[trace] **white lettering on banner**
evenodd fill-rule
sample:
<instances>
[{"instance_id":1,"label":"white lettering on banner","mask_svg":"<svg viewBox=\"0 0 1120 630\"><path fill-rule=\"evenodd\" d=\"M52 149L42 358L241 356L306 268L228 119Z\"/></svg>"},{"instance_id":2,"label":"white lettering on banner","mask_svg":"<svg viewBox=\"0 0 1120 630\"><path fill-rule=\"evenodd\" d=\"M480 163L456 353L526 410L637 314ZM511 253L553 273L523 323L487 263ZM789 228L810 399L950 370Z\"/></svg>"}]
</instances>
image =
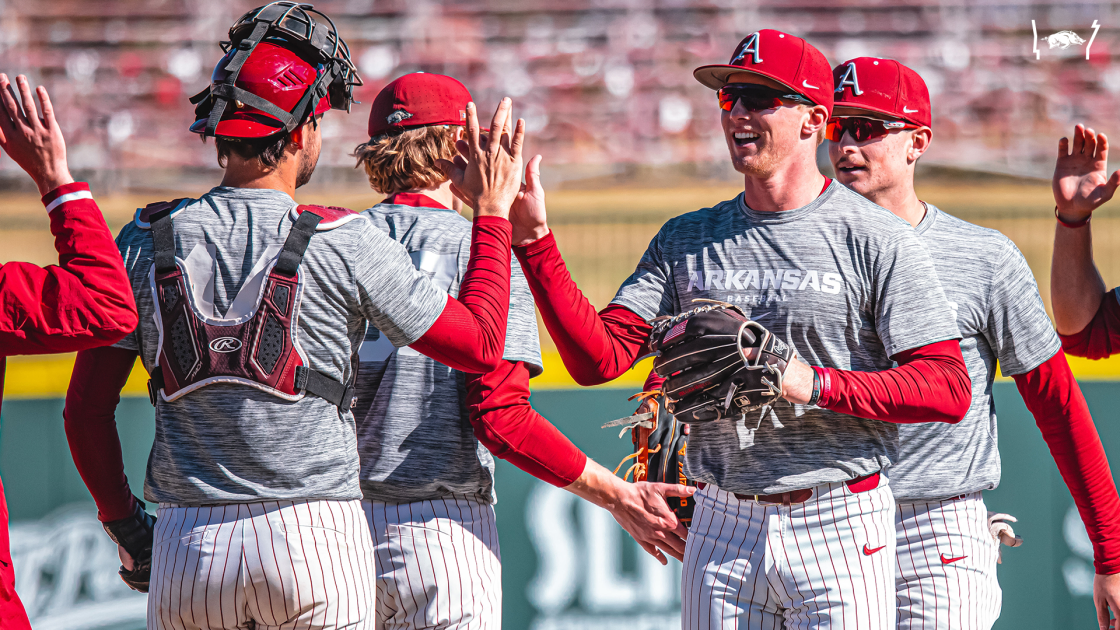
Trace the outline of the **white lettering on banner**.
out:
<instances>
[{"instance_id":1,"label":"white lettering on banner","mask_svg":"<svg viewBox=\"0 0 1120 630\"><path fill-rule=\"evenodd\" d=\"M117 547L106 535L96 516L96 509L92 503L77 503L62 507L40 520L11 523L10 531L11 554L16 568L16 588L36 630L74 630L142 627L146 618L146 595L132 591L119 579Z\"/></svg>"},{"instance_id":2,"label":"white lettering on banner","mask_svg":"<svg viewBox=\"0 0 1120 630\"><path fill-rule=\"evenodd\" d=\"M526 502L528 534L539 560L536 573L526 588L527 600L539 612L531 628L553 630L572 628L604 630L610 628L679 628L679 613L674 612L679 605L681 565L673 559L668 566L663 566L641 549L617 524L608 512L551 485L537 481ZM651 622L635 625L635 615L641 615ZM633 564L623 560L628 555L637 559ZM623 545L631 546L624 555ZM664 616L649 613L665 612Z\"/></svg>"},{"instance_id":3,"label":"white lettering on banner","mask_svg":"<svg viewBox=\"0 0 1120 630\"><path fill-rule=\"evenodd\" d=\"M690 272L685 292L690 293L696 288L706 291L713 289L727 291L756 289L761 290L771 289L804 291L808 289L829 294L839 294L843 286L843 278L839 273L797 269L778 269L752 270L737 269L739 270L710 270ZM730 302L745 302L776 301L772 298L746 299L730 296L725 299Z\"/></svg>"}]
</instances>

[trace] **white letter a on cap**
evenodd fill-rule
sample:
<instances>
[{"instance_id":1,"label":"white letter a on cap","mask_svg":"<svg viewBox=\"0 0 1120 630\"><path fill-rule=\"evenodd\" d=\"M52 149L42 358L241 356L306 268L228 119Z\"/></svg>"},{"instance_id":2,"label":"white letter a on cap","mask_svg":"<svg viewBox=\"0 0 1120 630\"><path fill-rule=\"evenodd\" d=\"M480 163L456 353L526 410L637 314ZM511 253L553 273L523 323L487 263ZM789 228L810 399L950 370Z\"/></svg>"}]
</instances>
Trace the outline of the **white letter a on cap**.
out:
<instances>
[{"instance_id":1,"label":"white letter a on cap","mask_svg":"<svg viewBox=\"0 0 1120 630\"><path fill-rule=\"evenodd\" d=\"M862 91L859 86L855 64L852 62L847 65L847 68L842 78L837 85L835 92L838 93L842 92L845 86L851 86L853 95L857 96L862 95Z\"/></svg>"},{"instance_id":2,"label":"white letter a on cap","mask_svg":"<svg viewBox=\"0 0 1120 630\"><path fill-rule=\"evenodd\" d=\"M734 59L733 58L730 65L740 65L748 53L752 56L753 64L760 64L762 61L759 49L759 33L756 32L750 36Z\"/></svg>"}]
</instances>

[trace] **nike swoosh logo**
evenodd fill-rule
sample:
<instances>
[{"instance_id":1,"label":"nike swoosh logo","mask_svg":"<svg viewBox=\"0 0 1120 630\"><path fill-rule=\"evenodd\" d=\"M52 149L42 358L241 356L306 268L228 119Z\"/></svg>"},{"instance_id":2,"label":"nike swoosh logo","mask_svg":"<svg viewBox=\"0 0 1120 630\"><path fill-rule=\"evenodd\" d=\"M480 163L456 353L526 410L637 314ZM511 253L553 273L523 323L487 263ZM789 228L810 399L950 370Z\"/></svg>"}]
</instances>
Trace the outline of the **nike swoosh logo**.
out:
<instances>
[{"instance_id":1,"label":"nike swoosh logo","mask_svg":"<svg viewBox=\"0 0 1120 630\"><path fill-rule=\"evenodd\" d=\"M915 110L908 109L908 108L904 106L903 109L903 113L915 113L919 110L913 109Z\"/></svg>"},{"instance_id":2,"label":"nike swoosh logo","mask_svg":"<svg viewBox=\"0 0 1120 630\"><path fill-rule=\"evenodd\" d=\"M874 548L870 548L866 543L863 548L863 553L869 556L885 548L885 545Z\"/></svg>"},{"instance_id":3,"label":"nike swoosh logo","mask_svg":"<svg viewBox=\"0 0 1120 630\"><path fill-rule=\"evenodd\" d=\"M946 557L946 555L942 553L940 556L940 559L943 564L949 564L954 563L963 559L967 558L969 556L951 557Z\"/></svg>"},{"instance_id":4,"label":"nike swoosh logo","mask_svg":"<svg viewBox=\"0 0 1120 630\"><path fill-rule=\"evenodd\" d=\"M806 80L803 80L803 87L804 87L808 89L821 89L817 86L815 86L808 84Z\"/></svg>"}]
</instances>

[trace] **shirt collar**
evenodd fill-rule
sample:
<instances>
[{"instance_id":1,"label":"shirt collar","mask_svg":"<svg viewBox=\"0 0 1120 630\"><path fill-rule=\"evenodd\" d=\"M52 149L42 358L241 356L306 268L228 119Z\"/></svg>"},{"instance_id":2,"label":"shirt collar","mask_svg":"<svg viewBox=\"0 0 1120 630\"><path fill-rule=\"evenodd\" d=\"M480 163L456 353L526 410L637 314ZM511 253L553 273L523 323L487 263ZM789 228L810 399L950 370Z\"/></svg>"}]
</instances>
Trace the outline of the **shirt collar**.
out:
<instances>
[{"instance_id":1,"label":"shirt collar","mask_svg":"<svg viewBox=\"0 0 1120 630\"><path fill-rule=\"evenodd\" d=\"M385 204L400 205L415 207L433 208L447 210L451 209L421 193L401 192L389 196L381 202Z\"/></svg>"}]
</instances>

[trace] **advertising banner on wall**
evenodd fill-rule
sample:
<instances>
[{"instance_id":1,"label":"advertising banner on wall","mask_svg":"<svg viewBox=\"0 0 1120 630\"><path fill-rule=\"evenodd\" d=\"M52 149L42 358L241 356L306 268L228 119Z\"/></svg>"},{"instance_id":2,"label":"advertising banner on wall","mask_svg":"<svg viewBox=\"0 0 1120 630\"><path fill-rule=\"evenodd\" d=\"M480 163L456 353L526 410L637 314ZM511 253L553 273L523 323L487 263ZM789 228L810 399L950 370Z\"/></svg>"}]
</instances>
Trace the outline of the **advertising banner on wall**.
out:
<instances>
[{"instance_id":1,"label":"advertising banner on wall","mask_svg":"<svg viewBox=\"0 0 1120 630\"><path fill-rule=\"evenodd\" d=\"M681 563L672 560L664 567L643 551L604 511L499 461L496 504L502 558L503 626L515 630L675 630L680 627ZM62 400L5 400L0 427L0 467L12 517L11 537L18 589L37 630L137 630L144 627L146 597L128 590L118 578L116 550L96 519L96 510L72 463L62 426ZM1039 433L1013 386L1002 382L996 386L1003 471L1002 487L985 495L990 508L1019 517L1015 529L1026 541L1023 547L1004 550L999 576L1004 595L1003 612L995 628L1034 627L1092 627L1092 549L1075 508ZM630 451L629 439L599 428L603 422L633 412L625 390L598 389L544 391L533 394L534 407L553 421L593 458L611 468ZM116 415L130 480L139 495L154 430L152 409L145 398L124 399ZM1107 450L1115 457L1120 451L1120 427L1106 413L1120 406L1120 387L1111 383L1088 383L1083 386Z\"/></svg>"}]
</instances>

